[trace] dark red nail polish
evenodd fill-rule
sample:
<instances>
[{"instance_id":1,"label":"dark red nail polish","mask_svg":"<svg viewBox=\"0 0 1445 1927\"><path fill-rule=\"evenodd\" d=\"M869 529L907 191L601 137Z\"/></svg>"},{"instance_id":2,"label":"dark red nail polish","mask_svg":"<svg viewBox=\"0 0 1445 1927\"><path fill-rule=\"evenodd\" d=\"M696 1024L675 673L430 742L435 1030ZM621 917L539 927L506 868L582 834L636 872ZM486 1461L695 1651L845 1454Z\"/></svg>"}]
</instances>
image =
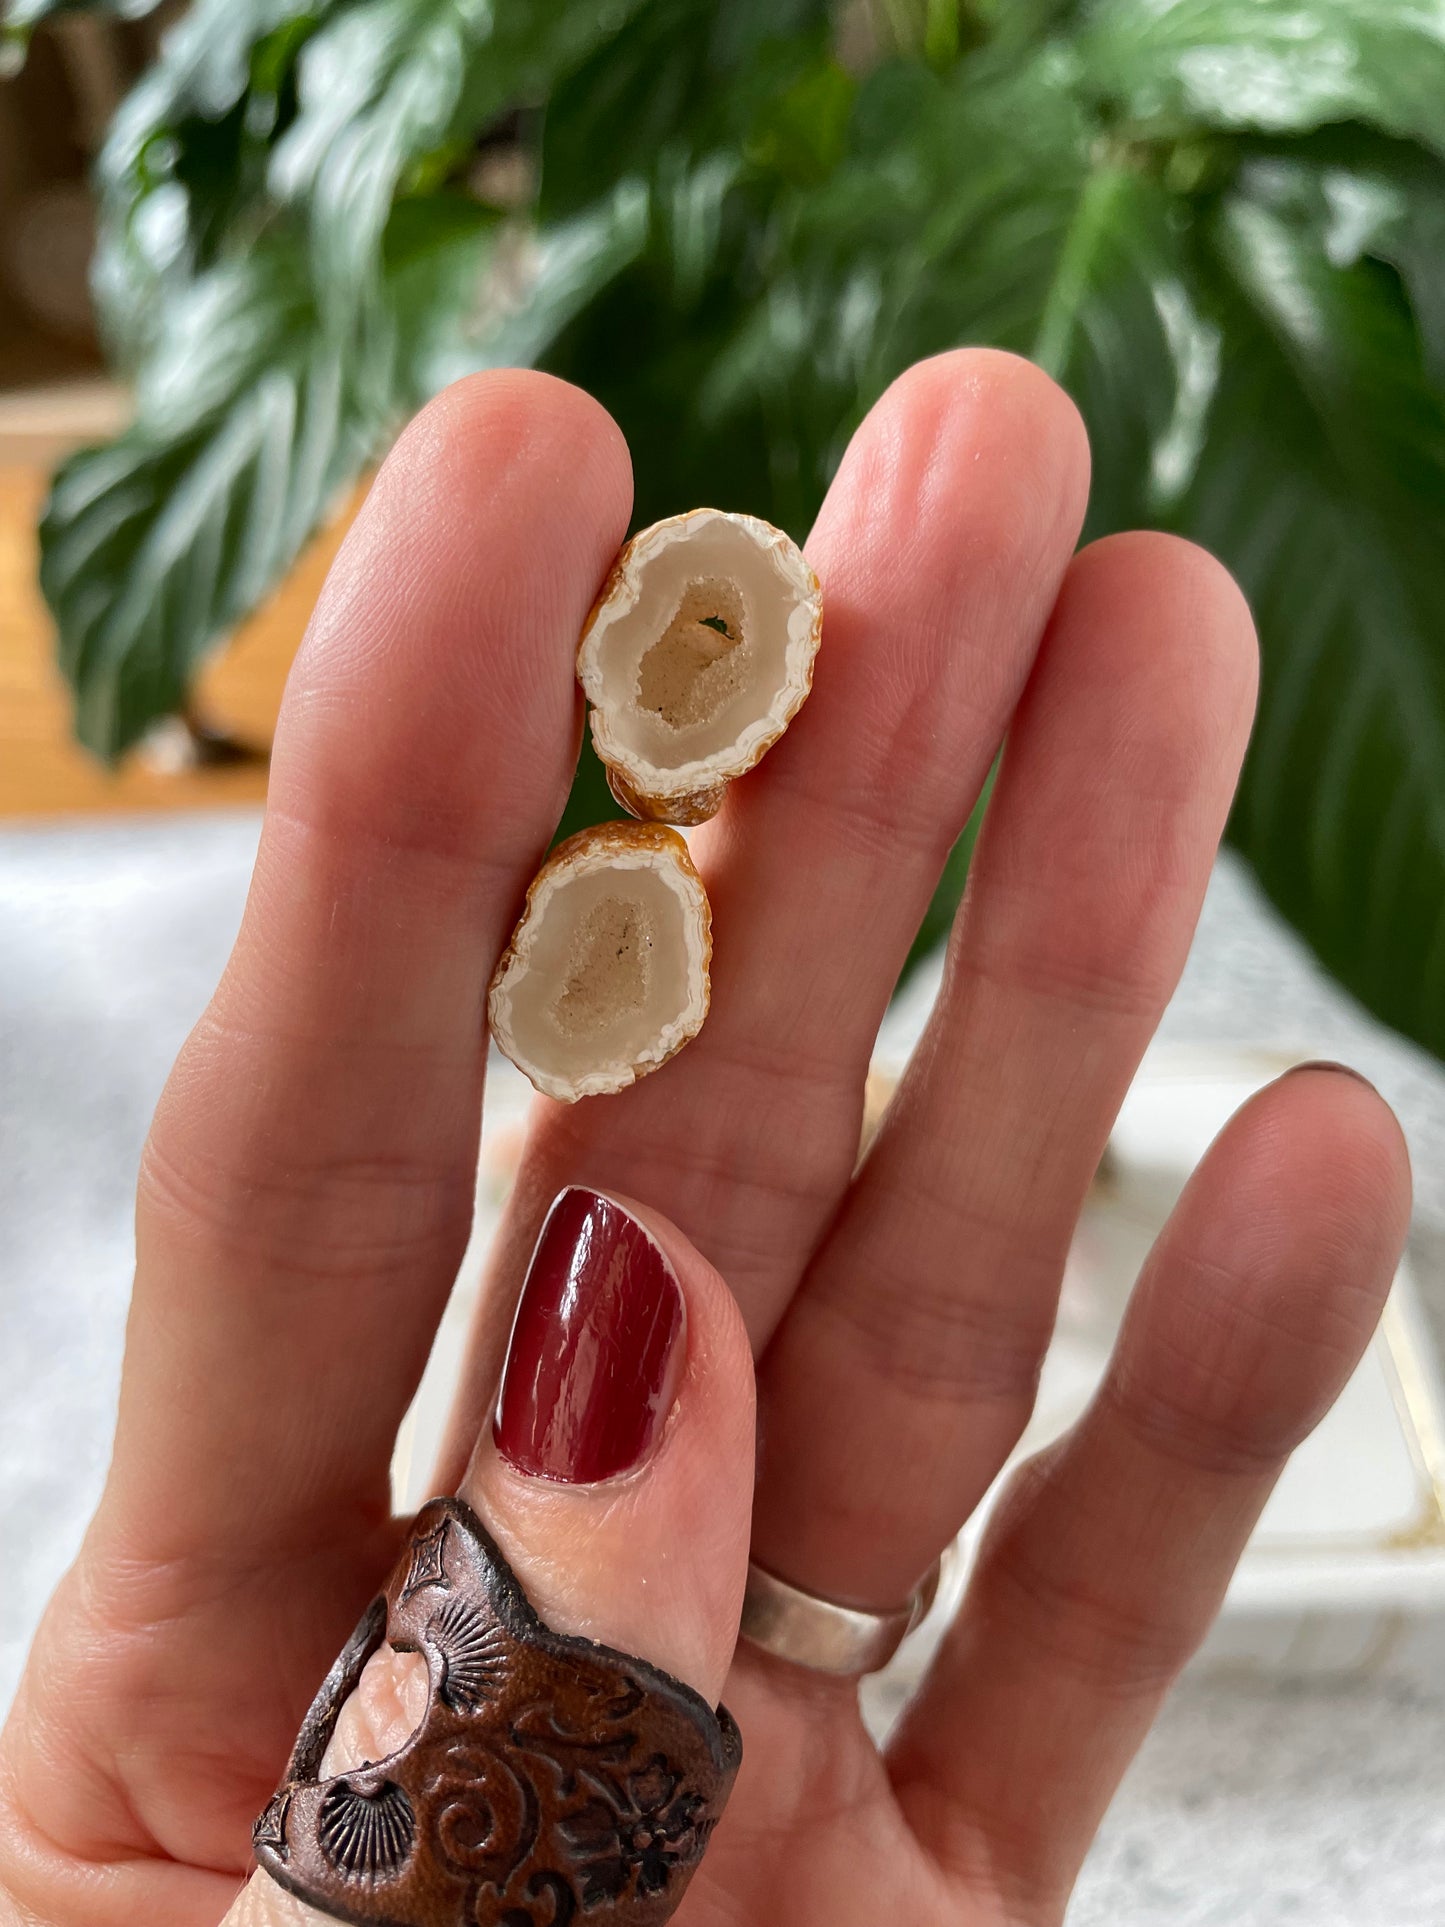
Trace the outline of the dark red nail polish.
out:
<instances>
[{"instance_id":1,"label":"dark red nail polish","mask_svg":"<svg viewBox=\"0 0 1445 1927\"><path fill-rule=\"evenodd\" d=\"M579 1187L562 1192L551 1208L535 1249L515 1319L494 1424L494 1438L504 1457L526 1474L574 1483L595 1483L633 1468L654 1448L675 1392L686 1312L679 1286L660 1250L636 1220L609 1198Z\"/></svg>"}]
</instances>

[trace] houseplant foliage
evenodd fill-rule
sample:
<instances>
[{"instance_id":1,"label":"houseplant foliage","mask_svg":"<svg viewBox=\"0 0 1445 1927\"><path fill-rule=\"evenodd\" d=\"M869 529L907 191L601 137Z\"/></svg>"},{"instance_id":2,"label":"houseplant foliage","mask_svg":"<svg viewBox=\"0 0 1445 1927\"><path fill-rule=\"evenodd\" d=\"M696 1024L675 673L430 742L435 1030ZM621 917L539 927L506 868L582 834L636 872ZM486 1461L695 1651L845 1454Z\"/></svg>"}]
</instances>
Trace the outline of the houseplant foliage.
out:
<instances>
[{"instance_id":1,"label":"houseplant foliage","mask_svg":"<svg viewBox=\"0 0 1445 1927\"><path fill-rule=\"evenodd\" d=\"M755 511L803 534L851 428L893 375L914 359L960 342L989 342L1039 358L1082 405L1096 456L1089 534L1142 523L1186 532L1221 554L1252 596L1265 653L1261 717L1230 833L1273 899L1337 976L1382 1017L1440 1052L1445 1041L1445 0L723 0L197 0L116 120L101 160L97 302L110 351L138 385L136 426L61 469L43 522L43 575L84 741L112 758L182 700L196 665L281 574L336 497L428 394L467 369L532 360L584 384L614 412L633 446L641 521L702 501ZM583 765L568 820L607 813L591 768ZM7 31L21 38L58 0L12 0ZM924 934L936 934L962 877L959 852Z\"/></svg>"}]
</instances>

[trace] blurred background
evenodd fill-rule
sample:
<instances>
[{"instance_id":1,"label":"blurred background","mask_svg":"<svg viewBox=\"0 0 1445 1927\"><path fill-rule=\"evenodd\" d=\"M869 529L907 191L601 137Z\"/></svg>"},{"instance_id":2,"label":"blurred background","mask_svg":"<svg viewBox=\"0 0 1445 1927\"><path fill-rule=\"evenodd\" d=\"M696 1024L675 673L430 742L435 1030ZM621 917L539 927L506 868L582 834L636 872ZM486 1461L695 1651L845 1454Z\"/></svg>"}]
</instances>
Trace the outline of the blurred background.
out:
<instances>
[{"instance_id":1,"label":"blurred background","mask_svg":"<svg viewBox=\"0 0 1445 1927\"><path fill-rule=\"evenodd\" d=\"M803 536L853 425L903 366L955 343L991 343L1034 356L1075 395L1094 442L1091 535L1135 524L1179 529L1221 553L1251 595L1264 650L1260 723L1197 945L1075 1255L1045 1416L1065 1424L1101 1359L1142 1236L1215 1121L1213 1106L1293 1056L1340 1055L1372 1074L1407 1123L1420 1190L1408 1269L1378 1352L1266 1525L1215 1651L1185 1684L1117 1806L1074 1907L1077 1921L1409 1927L1445 1919L1445 1441L1436 1365L1445 1329L1445 288L1445 0L200 0L0 1L0 1568L0 1706L104 1474L131 1254L129 1212L137 1149L167 1065L218 974L245 895L280 687L326 567L389 439L431 392L470 369L535 361L598 393L630 439L641 523L702 502L757 512ZM952 856L879 1049L883 1082L923 1020L972 835ZM587 752L562 829L615 813ZM506 1182L506 1145L492 1144L483 1204Z\"/></svg>"}]
</instances>

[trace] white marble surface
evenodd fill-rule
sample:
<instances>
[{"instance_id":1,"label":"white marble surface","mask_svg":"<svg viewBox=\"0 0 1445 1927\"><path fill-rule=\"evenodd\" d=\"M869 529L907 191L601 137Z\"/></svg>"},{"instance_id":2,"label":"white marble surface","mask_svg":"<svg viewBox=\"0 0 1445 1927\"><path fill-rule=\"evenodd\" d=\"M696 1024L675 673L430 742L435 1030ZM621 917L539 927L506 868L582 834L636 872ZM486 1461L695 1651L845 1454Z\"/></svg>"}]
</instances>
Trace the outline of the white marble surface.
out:
<instances>
[{"instance_id":1,"label":"white marble surface","mask_svg":"<svg viewBox=\"0 0 1445 1927\"><path fill-rule=\"evenodd\" d=\"M139 1144L172 1055L215 980L240 913L257 831L250 815L8 830L0 838L0 1572L0 1706L7 1701L44 1598L73 1552L104 1475L131 1263L130 1196ZM1335 1685L1186 1680L1117 1799L1070 1913L1072 1927L1438 1927L1445 1918L1445 1683L1424 1675L1412 1685L1376 1680ZM1416 1257L1438 1333L1445 1330L1445 1074L1371 1023L1325 983L1227 864L1218 871L1185 981L1164 1025L1165 1037L1343 1056L1367 1071L1398 1107L1413 1143L1418 1187Z\"/></svg>"}]
</instances>

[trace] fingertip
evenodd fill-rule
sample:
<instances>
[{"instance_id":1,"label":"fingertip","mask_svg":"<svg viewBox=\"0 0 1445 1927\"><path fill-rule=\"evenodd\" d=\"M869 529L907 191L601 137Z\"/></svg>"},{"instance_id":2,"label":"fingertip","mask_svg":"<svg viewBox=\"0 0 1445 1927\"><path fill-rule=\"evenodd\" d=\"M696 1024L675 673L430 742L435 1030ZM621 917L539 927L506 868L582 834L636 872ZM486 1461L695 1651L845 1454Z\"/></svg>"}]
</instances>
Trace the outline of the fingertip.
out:
<instances>
[{"instance_id":1,"label":"fingertip","mask_svg":"<svg viewBox=\"0 0 1445 1927\"><path fill-rule=\"evenodd\" d=\"M1082 524L1088 485L1088 441L1075 406L1043 372L1014 356L968 348L920 362L898 377L874 405L850 442L805 548L825 591L824 641L812 698L763 774L763 783L788 782L816 762L810 783L836 794L836 772L823 768L828 740L846 741L855 786L887 799L899 791L898 771L909 771L905 817L931 825L933 839L951 845L978 791L970 765L990 761L1026 677Z\"/></svg>"},{"instance_id":2,"label":"fingertip","mask_svg":"<svg viewBox=\"0 0 1445 1927\"><path fill-rule=\"evenodd\" d=\"M326 585L300 658L303 672L320 656L342 668L358 634L367 641L383 633L395 648L428 649L429 636L421 621L396 634L385 625L394 603L409 598L416 618L435 608L438 629L452 642L454 618L465 615L501 652L515 633L520 647L533 641L538 624L592 591L625 535L633 491L630 458L622 433L602 405L571 384L528 370L499 370L468 376L439 393L404 429L382 466ZM433 671L465 668L473 651L431 649ZM490 611L512 619L488 625ZM561 661L571 676L571 650Z\"/></svg>"},{"instance_id":3,"label":"fingertip","mask_svg":"<svg viewBox=\"0 0 1445 1927\"><path fill-rule=\"evenodd\" d=\"M882 559L904 569L924 567L919 545L931 544L926 565L946 578L950 565L997 571L1011 582L1073 548L1087 504L1090 464L1087 432L1075 403L1034 363L998 350L963 347L920 361L895 378L870 411L849 448L814 537L826 550L835 520L855 536L854 490L864 493L884 515L865 539L857 570L876 571ZM950 537L946 557L936 553L938 534ZM834 572L848 568L847 554L834 559Z\"/></svg>"},{"instance_id":4,"label":"fingertip","mask_svg":"<svg viewBox=\"0 0 1445 1927\"><path fill-rule=\"evenodd\" d=\"M625 436L606 409L584 390L554 376L528 369L502 369L472 374L449 385L423 407L402 432L381 472L394 471L395 485L404 489L421 477L434 487L475 485L479 454L494 468L508 472L520 463L535 463L554 484L605 521L625 527L631 504L632 470Z\"/></svg>"},{"instance_id":5,"label":"fingertip","mask_svg":"<svg viewBox=\"0 0 1445 1927\"><path fill-rule=\"evenodd\" d=\"M1087 428L1077 404L1045 370L1023 356L995 348L965 347L947 350L914 363L892 381L875 408L883 420L914 421L945 418L954 410L985 410L995 415L1023 453L1042 452L1070 507L1081 522L1089 485L1091 455Z\"/></svg>"},{"instance_id":6,"label":"fingertip","mask_svg":"<svg viewBox=\"0 0 1445 1927\"><path fill-rule=\"evenodd\" d=\"M1164 531L1136 530L1103 536L1082 549L1074 559L1061 595L1056 623L1107 624L1118 609L1149 610L1149 636L1155 654L1167 659L1169 640L1176 639L1188 650L1193 688L1191 708L1222 711L1234 735L1247 732L1257 693L1259 657L1256 627L1249 601L1229 569L1207 550L1187 539Z\"/></svg>"},{"instance_id":7,"label":"fingertip","mask_svg":"<svg viewBox=\"0 0 1445 1927\"><path fill-rule=\"evenodd\" d=\"M1320 1239L1333 1238L1346 1250L1357 1246L1363 1260L1376 1248L1394 1265L1407 1235L1412 1203L1412 1170L1407 1140L1395 1112L1372 1083L1347 1065L1318 1061L1296 1066L1255 1096L1235 1120L1240 1129L1253 1125L1258 1132L1255 1183L1262 1194L1273 1192L1301 1224L1313 1225Z\"/></svg>"},{"instance_id":8,"label":"fingertip","mask_svg":"<svg viewBox=\"0 0 1445 1927\"><path fill-rule=\"evenodd\" d=\"M1389 1107L1365 1081L1335 1068L1308 1067L1282 1077L1249 1100L1226 1126L1194 1174L1149 1261L1125 1329L1113 1377L1117 1392L1153 1434L1188 1438L1194 1451L1228 1465L1276 1466L1316 1425L1356 1367L1377 1325L1396 1272L1410 1220L1409 1163L1402 1135Z\"/></svg>"},{"instance_id":9,"label":"fingertip","mask_svg":"<svg viewBox=\"0 0 1445 1927\"><path fill-rule=\"evenodd\" d=\"M608 1478L534 1476L508 1448L500 1428L484 1425L461 1489L494 1533L537 1610L554 1629L594 1638L658 1664L716 1702L731 1661L745 1584L755 1453L754 1387L751 1354L736 1302L718 1274L669 1220L617 1192L579 1194L626 1215L660 1254L685 1304L683 1370L669 1379L671 1404L660 1430L640 1461ZM512 1384L510 1355L503 1376L503 1403ZM529 1365L524 1383L541 1383L545 1375ZM536 1271L535 1260L522 1301L527 1303ZM615 1383L618 1366L598 1361ZM582 1397L568 1385L564 1398Z\"/></svg>"},{"instance_id":10,"label":"fingertip","mask_svg":"<svg viewBox=\"0 0 1445 1927\"><path fill-rule=\"evenodd\" d=\"M1226 570L1195 545L1164 534L1137 532L1101 539L1073 555L1054 603L1034 670L1014 717L996 788L971 871L973 901L990 898L990 914L974 919L972 939L993 970L1029 968L1045 987L1140 1015L1162 1008L1178 980L1247 748L1257 681L1257 651L1248 606Z\"/></svg>"},{"instance_id":11,"label":"fingertip","mask_svg":"<svg viewBox=\"0 0 1445 1927\"><path fill-rule=\"evenodd\" d=\"M363 834L449 856L473 852L481 839L506 863L543 848L563 805L575 760L581 709L575 682L575 649L587 610L624 537L631 507L631 465L621 432L601 405L567 383L529 371L505 370L471 376L443 391L408 425L384 463L329 575L288 682L273 760L272 795L284 813L358 841Z\"/></svg>"}]
</instances>

